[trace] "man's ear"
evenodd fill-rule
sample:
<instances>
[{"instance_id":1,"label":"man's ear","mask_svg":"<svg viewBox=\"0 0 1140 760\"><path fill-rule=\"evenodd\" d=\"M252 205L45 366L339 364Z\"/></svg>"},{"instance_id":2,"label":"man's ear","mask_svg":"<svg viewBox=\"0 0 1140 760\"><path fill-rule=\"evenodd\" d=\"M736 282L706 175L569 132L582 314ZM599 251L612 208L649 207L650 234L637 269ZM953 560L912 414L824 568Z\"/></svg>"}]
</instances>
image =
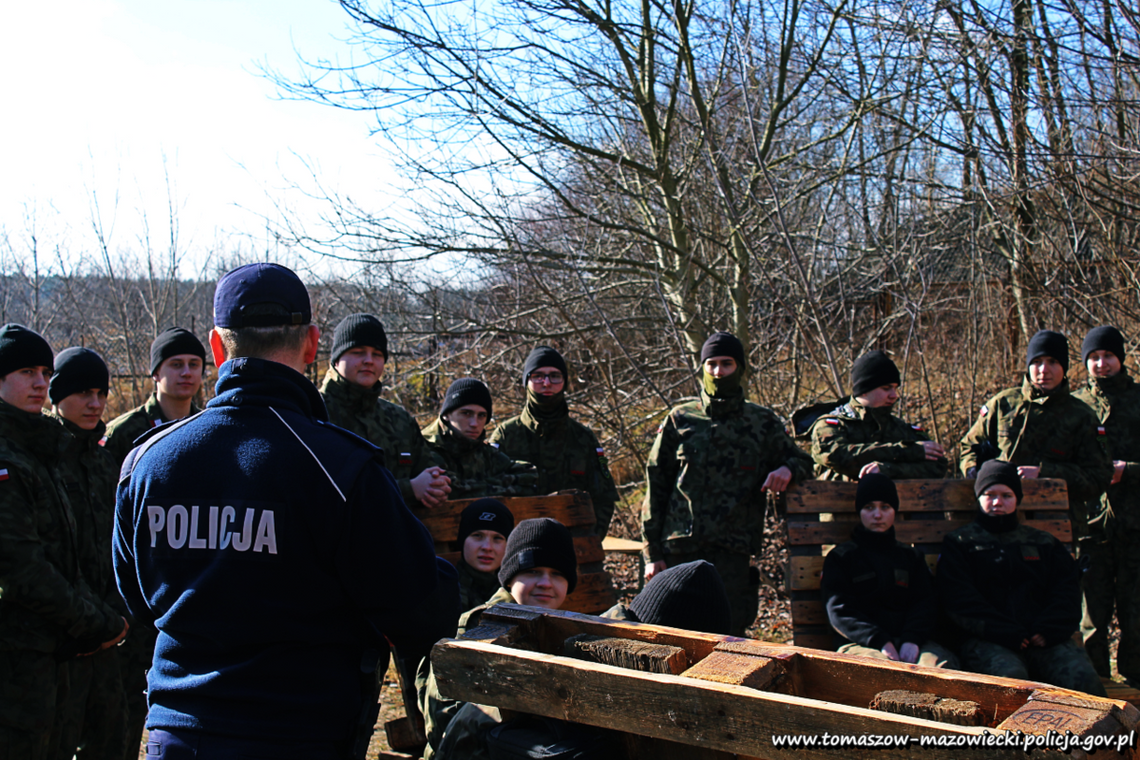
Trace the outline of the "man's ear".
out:
<instances>
[{"instance_id":1,"label":"man's ear","mask_svg":"<svg viewBox=\"0 0 1140 760\"><path fill-rule=\"evenodd\" d=\"M226 360L224 345L219 334L215 328L211 328L209 335L209 342L215 366L220 367Z\"/></svg>"},{"instance_id":2,"label":"man's ear","mask_svg":"<svg viewBox=\"0 0 1140 760\"><path fill-rule=\"evenodd\" d=\"M304 348L304 361L305 367L315 361L319 347L320 331L318 326L310 324L306 337Z\"/></svg>"}]
</instances>

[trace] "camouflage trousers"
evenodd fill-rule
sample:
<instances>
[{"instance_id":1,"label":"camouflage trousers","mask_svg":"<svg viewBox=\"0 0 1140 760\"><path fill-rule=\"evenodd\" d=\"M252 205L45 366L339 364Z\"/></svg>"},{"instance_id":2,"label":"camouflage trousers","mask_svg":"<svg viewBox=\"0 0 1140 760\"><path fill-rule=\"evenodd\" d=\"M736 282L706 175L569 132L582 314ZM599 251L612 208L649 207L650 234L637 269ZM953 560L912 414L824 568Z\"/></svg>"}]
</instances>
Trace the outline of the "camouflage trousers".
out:
<instances>
[{"instance_id":1,"label":"camouflage trousers","mask_svg":"<svg viewBox=\"0 0 1140 760\"><path fill-rule=\"evenodd\" d=\"M126 698L121 679L120 651L116 646L90 657L90 679L82 715L82 727L79 737L78 760L119 760L127 755L138 758L138 742L131 748L127 747L128 715L126 705Z\"/></svg>"},{"instance_id":2,"label":"camouflage trousers","mask_svg":"<svg viewBox=\"0 0 1140 760\"><path fill-rule=\"evenodd\" d=\"M153 625L132 621L129 635L117 652L120 668L120 675L127 715L127 724L123 760L137 760L148 710L147 695L147 673L152 664L153 654L157 632Z\"/></svg>"},{"instance_id":3,"label":"camouflage trousers","mask_svg":"<svg viewBox=\"0 0 1140 760\"><path fill-rule=\"evenodd\" d=\"M0 760L52 760L53 725L62 669L53 655L29 650L0 650Z\"/></svg>"},{"instance_id":4,"label":"camouflage trousers","mask_svg":"<svg viewBox=\"0 0 1140 760\"><path fill-rule=\"evenodd\" d=\"M1084 600L1081 630L1087 653L1099 675L1106 677L1112 676L1108 640L1109 628L1115 611L1120 628L1121 637L1118 651L1117 666L1119 673L1134 683L1140 683L1140 552L1136 548L1140 538L1136 531L1117 530L1110 540L1100 541L1089 538L1079 541L1079 554L1082 560L1088 556L1089 567L1082 577Z\"/></svg>"},{"instance_id":5,"label":"camouflage trousers","mask_svg":"<svg viewBox=\"0 0 1140 760\"><path fill-rule=\"evenodd\" d=\"M724 584L730 605L731 619L730 635L744 638L746 630L756 622L759 606L760 574L751 568L750 555L709 549L704 551L665 555L666 565L670 567L698 560L706 560L715 566Z\"/></svg>"},{"instance_id":6,"label":"camouflage trousers","mask_svg":"<svg viewBox=\"0 0 1140 760\"><path fill-rule=\"evenodd\" d=\"M953 652L934 641L927 641L919 650L919 656L916 664L927 667L959 669L958 658ZM839 647L838 653L857 655L880 659L889 660L888 656L882 651L854 643L850 643ZM903 642L894 642L897 648Z\"/></svg>"},{"instance_id":7,"label":"camouflage trousers","mask_svg":"<svg viewBox=\"0 0 1140 760\"><path fill-rule=\"evenodd\" d=\"M963 668L969 671L996 676L1026 680L1033 680L1102 697L1106 695L1105 689L1084 650L1071 639L1050 647L1033 647L1017 652L997 644L975 638L965 640L960 650L960 658Z\"/></svg>"}]
</instances>

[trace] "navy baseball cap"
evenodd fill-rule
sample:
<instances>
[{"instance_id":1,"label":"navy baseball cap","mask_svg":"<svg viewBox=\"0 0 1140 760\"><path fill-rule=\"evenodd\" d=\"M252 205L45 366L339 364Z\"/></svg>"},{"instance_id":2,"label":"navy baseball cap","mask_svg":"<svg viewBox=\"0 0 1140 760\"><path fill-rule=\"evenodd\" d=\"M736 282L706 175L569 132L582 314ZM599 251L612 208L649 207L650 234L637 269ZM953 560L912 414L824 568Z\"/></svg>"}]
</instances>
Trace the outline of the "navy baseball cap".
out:
<instances>
[{"instance_id":1,"label":"navy baseball cap","mask_svg":"<svg viewBox=\"0 0 1140 760\"><path fill-rule=\"evenodd\" d=\"M227 272L218 282L214 298L214 322L217 327L234 329L286 325L305 325L311 323L311 304L307 290L295 272L281 265L270 263L253 263Z\"/></svg>"}]
</instances>

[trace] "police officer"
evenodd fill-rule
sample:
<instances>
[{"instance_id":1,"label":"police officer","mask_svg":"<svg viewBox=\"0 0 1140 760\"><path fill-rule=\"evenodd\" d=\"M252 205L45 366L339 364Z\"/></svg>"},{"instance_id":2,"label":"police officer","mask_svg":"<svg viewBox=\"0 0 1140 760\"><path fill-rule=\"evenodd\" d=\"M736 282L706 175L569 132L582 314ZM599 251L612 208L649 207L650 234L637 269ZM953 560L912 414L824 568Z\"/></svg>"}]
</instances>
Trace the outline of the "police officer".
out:
<instances>
[{"instance_id":1,"label":"police officer","mask_svg":"<svg viewBox=\"0 0 1140 760\"><path fill-rule=\"evenodd\" d=\"M569 375L566 362L559 352L548 346L539 346L530 353L524 364L522 380L525 391L525 404L521 414L498 424L489 440L510 458L533 463L538 471L537 492L546 494L569 489L583 490L590 494L595 514L595 532L604 538L619 498L604 451L597 438L589 428L570 417L566 396L569 385Z\"/></svg>"},{"instance_id":2,"label":"police officer","mask_svg":"<svg viewBox=\"0 0 1140 760\"><path fill-rule=\"evenodd\" d=\"M108 424L104 446L120 464L134 445L136 439L151 429L167 422L181 419L199 411L193 401L202 386L205 360L205 348L199 339L190 332L180 327L171 327L160 333L152 343L150 351L151 374L156 390L143 405L121 415Z\"/></svg>"},{"instance_id":3,"label":"police officer","mask_svg":"<svg viewBox=\"0 0 1140 760\"><path fill-rule=\"evenodd\" d=\"M1015 464L990 459L978 470L974 488L980 506L974 522L945 535L937 570L937 586L944 610L965 637L959 653L964 669L991 675L1039 681L1100 696L1106 692L1084 650L1071 639L1081 620L1081 597L1077 566L1065 547L1051 534L1020 524L1016 511L1022 499L1021 477Z\"/></svg>"},{"instance_id":4,"label":"police officer","mask_svg":"<svg viewBox=\"0 0 1140 760\"><path fill-rule=\"evenodd\" d=\"M377 448L329 423L319 392L302 373L315 358L319 340L306 289L294 272L276 264L256 263L228 272L217 284L210 344L219 370L217 394L201 415L152 431L126 459L117 498L114 562L119 587L134 616L158 621L159 635L149 679L148 753L158 759L272 757L282 760L339 760L349 753L355 716L365 707L360 674L362 655L384 637L405 652L427 652L432 643L454 630L458 591L454 569L435 557L430 534L405 506ZM384 536L384 550L377 550L377 536Z\"/></svg>"},{"instance_id":5,"label":"police officer","mask_svg":"<svg viewBox=\"0 0 1140 760\"><path fill-rule=\"evenodd\" d=\"M1082 345L1082 354L1089 376L1088 383L1074 395L1088 404L1100 420L1114 468L1111 482L1102 498L1085 504L1082 523L1087 524L1087 534L1079 538L1079 556L1089 558L1089 567L1082 579L1086 607L1085 648L1100 676L1111 677L1108 641L1108 630L1115 610L1120 629L1117 663L1119 672L1133 684L1140 684L1140 558L1135 550L1140 543L1140 490L1135 486L1140 477L1140 389L1125 367L1125 340L1119 330L1111 326L1100 326L1089 331Z\"/></svg>"},{"instance_id":6,"label":"police officer","mask_svg":"<svg viewBox=\"0 0 1140 760\"><path fill-rule=\"evenodd\" d=\"M407 505L437 506L447 498L451 488L443 469L434 464L429 449L414 418L404 408L380 398L383 374L389 356L387 335L382 324L373 314L357 313L345 317L335 329L330 362L321 389L331 422L360 435L383 450L385 463L395 478Z\"/></svg>"},{"instance_id":7,"label":"police officer","mask_svg":"<svg viewBox=\"0 0 1140 760\"><path fill-rule=\"evenodd\" d=\"M960 467L964 477L971 478L983 462L991 458L998 458L1016 465L1021 478L1058 478L1066 480L1070 504L1076 504L1098 498L1111 481L1112 464L1098 432L1099 422L1090 408L1070 394L1066 375L1069 363L1067 338L1060 333L1043 330L1034 335L1027 347L1027 372L1021 387L1004 390L982 405L977 419L960 443Z\"/></svg>"},{"instance_id":8,"label":"police officer","mask_svg":"<svg viewBox=\"0 0 1140 760\"><path fill-rule=\"evenodd\" d=\"M743 382L747 369L742 342L728 332L717 332L706 341L701 350L702 377L699 401L685 403L671 410L661 424L647 463L647 494L642 510L642 536L646 546L646 581L667 567L703 558L715 566L723 581L732 605L732 634L740 637L755 620L759 603L759 577L750 569L750 557L762 542L766 492L781 493L793 483L810 478L812 461L785 432L782 421L770 410L745 400Z\"/></svg>"},{"instance_id":9,"label":"police officer","mask_svg":"<svg viewBox=\"0 0 1140 760\"><path fill-rule=\"evenodd\" d=\"M0 328L0 590L0 749L0 757L16 760L38 760L63 756L68 750L59 742L64 732L56 701L66 698L70 673L66 663L78 655L104 650L126 636L126 621L91 590L81 573L76 522L62 488L58 459L72 438L65 428L41 412L48 393L54 358L49 344L38 334L20 325L8 324Z\"/></svg>"},{"instance_id":10,"label":"police officer","mask_svg":"<svg viewBox=\"0 0 1140 760\"><path fill-rule=\"evenodd\" d=\"M529 495L536 493L537 473L531 463L513 460L494 446L486 444L486 427L493 415L492 396L486 385L474 378L459 378L448 387L438 418L423 431L437 463L444 467L450 480L451 500L488 496Z\"/></svg>"},{"instance_id":11,"label":"police officer","mask_svg":"<svg viewBox=\"0 0 1140 760\"><path fill-rule=\"evenodd\" d=\"M102 419L109 391L109 371L101 356L88 348L71 347L56 355L48 393L53 406L52 416L72 435L59 463L62 483L75 516L81 572L95 595L121 616L129 614L115 584L111 560L111 543L114 520L114 497L119 465L99 443L107 427ZM70 682L60 741L66 758L82 745L82 758L120 760L127 754L127 701L121 679L120 647L113 647L88 657L80 657L68 662ZM139 752L137 739L132 748L135 758Z\"/></svg>"},{"instance_id":12,"label":"police officer","mask_svg":"<svg viewBox=\"0 0 1140 760\"><path fill-rule=\"evenodd\" d=\"M880 473L892 479L941 478L947 474L948 462L942 446L928 438L920 425L912 425L891 413L899 397L900 373L894 362L883 351L872 351L857 359L851 373L852 396L816 418L810 429L812 456L816 463L816 478L824 480L858 480L867 473ZM803 413L820 409L818 404L795 414L792 422L798 429L807 423Z\"/></svg>"},{"instance_id":13,"label":"police officer","mask_svg":"<svg viewBox=\"0 0 1140 760\"><path fill-rule=\"evenodd\" d=\"M957 668L957 660L953 653L931 638L937 625L938 605L932 576L921 552L896 540L894 527L899 501L894 481L880 473L867 473L859 480L856 493L856 508L859 512L860 524L855 526L851 541L835 546L826 556L821 581L821 591L839 652L935 667Z\"/></svg>"}]
</instances>

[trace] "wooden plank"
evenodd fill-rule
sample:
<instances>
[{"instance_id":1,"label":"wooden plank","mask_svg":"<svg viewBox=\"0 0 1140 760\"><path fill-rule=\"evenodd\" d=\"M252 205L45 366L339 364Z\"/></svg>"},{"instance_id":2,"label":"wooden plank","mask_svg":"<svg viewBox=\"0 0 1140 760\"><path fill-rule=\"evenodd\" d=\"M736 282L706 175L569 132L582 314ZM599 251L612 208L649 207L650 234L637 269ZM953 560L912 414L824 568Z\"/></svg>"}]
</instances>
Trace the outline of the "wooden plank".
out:
<instances>
[{"instance_id":1,"label":"wooden plank","mask_svg":"<svg viewBox=\"0 0 1140 760\"><path fill-rule=\"evenodd\" d=\"M792 611L792 618L795 623L801 625L828 625L825 602L823 601L794 601L791 603Z\"/></svg>"},{"instance_id":2,"label":"wooden plank","mask_svg":"<svg viewBox=\"0 0 1140 760\"><path fill-rule=\"evenodd\" d=\"M434 647L432 661L440 691L452 698L538 714L716 750L776 760L810 758L829 759L857 756L847 752L837 755L835 749L773 747L772 736L789 734L816 735L825 734L942 735L981 734L981 728L956 726L874 712L868 709L669 675L646 674L529 651L513 650L482 643L445 640ZM993 758L994 751L956 747L923 749L923 758ZM875 758L913 758L912 748L875 749Z\"/></svg>"},{"instance_id":3,"label":"wooden plank","mask_svg":"<svg viewBox=\"0 0 1140 760\"><path fill-rule=\"evenodd\" d=\"M850 523L834 522L820 522L798 523L789 521L787 525L789 545L817 545L838 544L850 540L852 527ZM914 520L895 522L896 540L910 544L940 544L945 534L968 524L971 520ZM1048 532L1064 543L1070 543L1072 539L1071 526L1068 520L1022 520L1023 524Z\"/></svg>"},{"instance_id":4,"label":"wooden plank","mask_svg":"<svg viewBox=\"0 0 1140 760\"><path fill-rule=\"evenodd\" d=\"M610 577L605 571L596 573L579 573L578 580L575 590L567 598L562 609L574 612L580 612L590 614L598 614L612 608L616 602L616 597Z\"/></svg>"},{"instance_id":5,"label":"wooden plank","mask_svg":"<svg viewBox=\"0 0 1140 760\"><path fill-rule=\"evenodd\" d=\"M824 556L795 556L790 558L786 579L789 590L795 591L804 590L815 590L819 588L824 561Z\"/></svg>"},{"instance_id":6,"label":"wooden plank","mask_svg":"<svg viewBox=\"0 0 1140 760\"><path fill-rule=\"evenodd\" d=\"M801 647L825 651L834 651L834 636L830 633L822 633L807 631L793 630L793 642L796 647Z\"/></svg>"},{"instance_id":7,"label":"wooden plank","mask_svg":"<svg viewBox=\"0 0 1140 760\"><path fill-rule=\"evenodd\" d=\"M625 539L610 536L606 536L602 542L603 549L607 552L611 552L633 554L640 554L645 546L644 542Z\"/></svg>"},{"instance_id":8,"label":"wooden plank","mask_svg":"<svg viewBox=\"0 0 1140 760\"><path fill-rule=\"evenodd\" d=\"M900 501L900 512L957 511L971 512L977 507L973 489L974 480L946 479L896 480ZM788 514L854 512L855 493L857 484L853 482L811 480L790 489L785 495ZM1032 479L1023 481L1023 494L1022 509L1063 511L1068 509L1067 485L1061 479Z\"/></svg>"},{"instance_id":9,"label":"wooden plank","mask_svg":"<svg viewBox=\"0 0 1140 760\"><path fill-rule=\"evenodd\" d=\"M572 529L575 534L592 533L595 520L592 506L588 493L575 491L548 496L530 497L505 497L500 499L514 515L516 523L522 520L540 517L552 517ZM412 511L425 525L436 542L454 542L457 538L460 514L474 499L447 501L434 509L415 507Z\"/></svg>"}]
</instances>

